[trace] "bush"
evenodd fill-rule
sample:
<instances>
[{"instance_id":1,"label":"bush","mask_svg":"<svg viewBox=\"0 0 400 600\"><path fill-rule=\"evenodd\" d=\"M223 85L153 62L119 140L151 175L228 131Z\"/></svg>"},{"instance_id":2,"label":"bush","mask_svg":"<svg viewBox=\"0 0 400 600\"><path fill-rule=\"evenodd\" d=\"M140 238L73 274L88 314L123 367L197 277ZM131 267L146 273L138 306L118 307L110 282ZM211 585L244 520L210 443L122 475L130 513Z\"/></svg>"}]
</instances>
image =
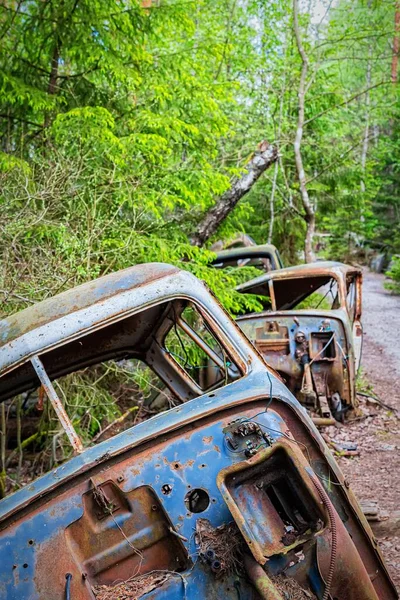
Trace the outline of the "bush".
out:
<instances>
[{"instance_id":1,"label":"bush","mask_svg":"<svg viewBox=\"0 0 400 600\"><path fill-rule=\"evenodd\" d=\"M389 270L385 273L387 277L391 278L392 281L384 283L384 287L387 289L392 291L393 293L400 294L400 256L396 256L393 260L389 266Z\"/></svg>"}]
</instances>

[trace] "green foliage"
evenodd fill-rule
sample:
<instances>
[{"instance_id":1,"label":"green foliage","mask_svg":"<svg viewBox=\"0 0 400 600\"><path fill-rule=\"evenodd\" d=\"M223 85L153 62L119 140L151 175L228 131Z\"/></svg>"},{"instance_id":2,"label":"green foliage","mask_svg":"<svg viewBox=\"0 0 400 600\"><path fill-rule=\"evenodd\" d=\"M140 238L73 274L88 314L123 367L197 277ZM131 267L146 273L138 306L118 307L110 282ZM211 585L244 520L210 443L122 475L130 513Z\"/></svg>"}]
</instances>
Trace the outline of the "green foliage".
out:
<instances>
[{"instance_id":1,"label":"green foliage","mask_svg":"<svg viewBox=\"0 0 400 600\"><path fill-rule=\"evenodd\" d=\"M389 2L366 2L362 0L341 0L332 6L323 25L315 25L316 19L305 13L301 14L301 34L310 62L305 103L305 125L303 133L302 151L309 195L317 214L317 231L331 233L325 249L325 257L347 261L357 259L367 244L389 244L395 253L400 248L398 164L400 147L398 143L399 88L390 81L392 54L390 50L393 36L394 6ZM278 166L275 189L273 183L275 175L271 170L254 188L231 220L237 227L248 232L259 242L266 240L269 232L273 189L275 218L272 240L279 248L285 261L293 264L300 261L305 229L294 161L293 148L297 119L297 99L300 64L292 34L291 6L281 2L280 15L273 3L269 6L268 20L263 20L263 2L258 4L261 38L270 36L273 48L261 45L262 61L251 64L249 77L264 83L254 87L242 126L244 139L255 130L265 131L267 139L275 139L280 147L282 157ZM276 18L282 26L276 27Z\"/></svg>"},{"instance_id":2,"label":"green foliage","mask_svg":"<svg viewBox=\"0 0 400 600\"><path fill-rule=\"evenodd\" d=\"M364 368L360 368L357 374L356 385L357 392L359 392L365 394L369 394L373 395L373 389L371 383L369 382L367 377L363 369Z\"/></svg>"},{"instance_id":3,"label":"green foliage","mask_svg":"<svg viewBox=\"0 0 400 600\"><path fill-rule=\"evenodd\" d=\"M318 292L314 292L297 305L297 308L302 309L311 309L326 310L330 310L333 304L322 294Z\"/></svg>"},{"instance_id":4,"label":"green foliage","mask_svg":"<svg viewBox=\"0 0 400 600\"><path fill-rule=\"evenodd\" d=\"M54 384L74 427L85 446L102 441L146 418L149 413L148 405L151 399L162 393L163 385L147 366L133 359L116 362L110 361L57 379ZM19 488L21 474L25 483L61 463L73 455L73 451L50 403L46 400L35 432L24 439L21 445L21 452L31 452L32 464L23 465L23 473L12 469L7 472L5 491L9 493ZM37 399L36 393L31 399L34 403L25 407L26 397L17 399L14 405L23 406L21 418L26 426L32 417L36 423L38 412L33 409ZM17 448L9 455L10 459L20 453ZM0 497L4 496L4 489L0 488ZM169 402L165 402L162 411Z\"/></svg>"},{"instance_id":5,"label":"green foliage","mask_svg":"<svg viewBox=\"0 0 400 600\"><path fill-rule=\"evenodd\" d=\"M30 2L26 7L0 11L1 50L0 168L3 190L0 200L4 214L1 287L6 293L6 313L22 304L16 295L36 300L66 286L136 262L161 259L190 269L206 281L230 311L237 312L244 303L232 290L234 274L212 272L207 266L207 252L191 249L187 240L202 214L229 186L230 177L239 172L261 138L276 140L282 154L276 174L268 171L222 226L217 237L228 237L235 231L247 231L259 242L266 241L270 225L271 196L273 187L275 219L271 236L287 264L300 261L305 229L293 156L300 64L292 34L292 2L253 0L240 4L221 1L189 3L167 0L144 10L138 1L130 0L122 9L118 2L66 0L63 4ZM395 250L400 241L398 212L398 95L394 87L387 84L391 55L386 52L392 33L393 10L384 3L367 6L363 0L340 0L330 12L329 20L317 30L307 13L301 15L302 36L310 61L310 81L307 95L303 149L310 198L317 208L317 228L331 233L324 255L350 261L355 247L367 240L390 241ZM367 120L371 136L365 166L360 158ZM368 67L371 85L378 85L368 94L346 101L366 87ZM27 256L35 256L35 266L27 265Z\"/></svg>"},{"instance_id":6,"label":"green foliage","mask_svg":"<svg viewBox=\"0 0 400 600\"><path fill-rule=\"evenodd\" d=\"M234 292L235 275L209 268L210 252L189 246L187 235L196 225L200 216L229 185L230 175L237 170L237 163L221 164L220 147L233 136L231 113L236 110L238 83L236 77L245 65L243 52L226 40L228 9L223 1L197 3L195 11L190 3L170 2L145 10L134 0L122 8L118 2L77 2L68 0L61 4L32 2L22 11L1 11L1 24L6 42L1 48L0 59L3 68L0 131L5 151L0 157L2 236L0 284L3 315L83 281L137 263L163 260L189 270L205 281L230 312L239 312L246 306L257 306L257 302ZM247 30L246 60L254 54L251 28ZM242 9L237 9L232 26L238 29L246 18Z\"/></svg>"},{"instance_id":7,"label":"green foliage","mask_svg":"<svg viewBox=\"0 0 400 600\"><path fill-rule=\"evenodd\" d=\"M394 258L391 267L390 265L390 270L386 272L386 275L391 278L392 281L388 282L385 282L385 288L394 292L395 293L400 294L400 257Z\"/></svg>"},{"instance_id":8,"label":"green foliage","mask_svg":"<svg viewBox=\"0 0 400 600\"><path fill-rule=\"evenodd\" d=\"M210 251L191 246L183 232L174 224L159 221L157 208L151 204L138 206L129 178L122 178L126 165L110 161L110 153L102 156L102 164L94 167L95 159L90 151L80 159L71 157L69 144L67 154L62 150L52 154L51 168L40 160L31 162L31 174L15 169L2 175L3 220L1 225L3 242L1 253L3 268L0 275L0 287L3 295L2 310L4 315L13 312L31 300L37 301L72 286L114 270L145 262L168 262L190 271L206 283L231 313L239 313L246 307L257 307L257 302L235 292L234 288L238 279L236 273L212 268L208 264L214 256Z\"/></svg>"}]
</instances>

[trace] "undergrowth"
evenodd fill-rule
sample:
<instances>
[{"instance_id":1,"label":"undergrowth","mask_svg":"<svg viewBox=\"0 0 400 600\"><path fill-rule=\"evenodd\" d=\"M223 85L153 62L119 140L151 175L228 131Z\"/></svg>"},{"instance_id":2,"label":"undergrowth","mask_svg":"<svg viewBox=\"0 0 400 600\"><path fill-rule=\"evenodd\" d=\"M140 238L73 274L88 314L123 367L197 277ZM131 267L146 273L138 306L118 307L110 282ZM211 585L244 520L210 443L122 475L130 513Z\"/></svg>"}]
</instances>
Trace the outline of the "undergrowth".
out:
<instances>
[{"instance_id":1,"label":"undergrowth","mask_svg":"<svg viewBox=\"0 0 400 600\"><path fill-rule=\"evenodd\" d=\"M396 294L400 294L400 257L394 258L390 269L386 272L386 276L392 280L384 283L384 287L389 290Z\"/></svg>"}]
</instances>

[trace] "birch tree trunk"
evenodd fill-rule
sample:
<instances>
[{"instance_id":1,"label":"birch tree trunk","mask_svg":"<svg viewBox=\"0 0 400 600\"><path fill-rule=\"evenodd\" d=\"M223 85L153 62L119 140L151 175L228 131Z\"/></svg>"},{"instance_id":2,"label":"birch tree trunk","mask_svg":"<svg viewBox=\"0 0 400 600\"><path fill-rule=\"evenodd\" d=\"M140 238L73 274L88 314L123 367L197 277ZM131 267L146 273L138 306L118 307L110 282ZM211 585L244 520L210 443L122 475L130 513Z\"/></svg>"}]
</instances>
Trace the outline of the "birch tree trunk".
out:
<instances>
[{"instance_id":1,"label":"birch tree trunk","mask_svg":"<svg viewBox=\"0 0 400 600\"><path fill-rule=\"evenodd\" d=\"M241 177L234 180L231 186L219 199L216 203L206 214L194 233L190 237L191 244L197 246L201 246L214 234L221 223L235 207L241 198L248 193L254 184L259 178L278 158L278 153L275 147L264 141L259 144L259 149L250 160L246 166L246 173Z\"/></svg>"},{"instance_id":2,"label":"birch tree trunk","mask_svg":"<svg viewBox=\"0 0 400 600\"><path fill-rule=\"evenodd\" d=\"M298 0L293 0L293 10L294 30L297 47L302 63L298 94L298 116L296 134L294 144L295 161L297 174L300 188L300 192L304 213L304 218L306 222L305 253L305 259L307 263L315 261L315 256L313 250L313 241L315 230L315 211L307 190L306 177L302 157L301 146L303 135L305 107L306 83L309 65L308 57L304 49L302 42L299 28L298 15L299 9L298 4Z\"/></svg>"},{"instance_id":3,"label":"birch tree trunk","mask_svg":"<svg viewBox=\"0 0 400 600\"><path fill-rule=\"evenodd\" d=\"M278 159L274 166L274 172L273 176L271 193L270 198L270 219L268 236L267 241L268 245L272 243L273 232L275 217L275 197L277 184L277 180L280 164ZM286 71L285 71L282 84L279 108L278 123L278 128L276 137L278 150L279 151L282 128L283 107L284 101L284 97L286 86ZM285 46L285 57L286 55L286 44Z\"/></svg>"},{"instance_id":4,"label":"birch tree trunk","mask_svg":"<svg viewBox=\"0 0 400 600\"><path fill-rule=\"evenodd\" d=\"M368 52L368 57L366 78L366 82L368 91L366 92L365 101L365 127L364 131L362 151L361 156L361 168L364 176L366 168L366 164L369 145L370 127L370 95L369 88L371 84L371 69L372 51L372 47L370 44ZM365 182L362 178L360 185L362 194L366 189Z\"/></svg>"},{"instance_id":5,"label":"birch tree trunk","mask_svg":"<svg viewBox=\"0 0 400 600\"><path fill-rule=\"evenodd\" d=\"M361 167L363 175L365 174L367 157L369 145L370 127L370 104L371 100L370 95L371 80L372 58L372 44L370 43L368 47L368 56L366 76L366 89L367 89L365 97L365 126L363 140L363 144L361 156ZM362 179L360 184L361 192L364 193L366 189L364 178ZM370 10L372 2L368 0L368 7ZM363 220L364 216L361 212L361 219Z\"/></svg>"},{"instance_id":6,"label":"birch tree trunk","mask_svg":"<svg viewBox=\"0 0 400 600\"><path fill-rule=\"evenodd\" d=\"M278 172L279 168L279 164L278 160L275 164L271 190L269 206L270 206L270 215L269 228L267 240L267 243L270 244L272 243L273 232L275 216L275 196L277 180Z\"/></svg>"}]
</instances>

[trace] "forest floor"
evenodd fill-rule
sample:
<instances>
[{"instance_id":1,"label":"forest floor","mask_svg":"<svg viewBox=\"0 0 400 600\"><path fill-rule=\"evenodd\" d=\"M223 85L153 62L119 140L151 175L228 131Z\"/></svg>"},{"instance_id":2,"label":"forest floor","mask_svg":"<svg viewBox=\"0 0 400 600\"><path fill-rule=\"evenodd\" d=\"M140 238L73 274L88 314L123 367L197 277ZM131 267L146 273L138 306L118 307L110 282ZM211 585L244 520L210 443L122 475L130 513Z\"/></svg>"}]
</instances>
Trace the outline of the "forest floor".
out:
<instances>
[{"instance_id":1,"label":"forest floor","mask_svg":"<svg viewBox=\"0 0 400 600\"><path fill-rule=\"evenodd\" d=\"M400 415L400 296L393 296L383 288L385 277L365 271L363 289L363 314L362 319L364 331L362 365L362 379L366 380L377 397L399 411L398 413L387 410L360 397L364 418L346 426L342 429L329 428L325 430L331 439L340 442L346 441L358 444L359 456L339 458L339 463L354 492L362 502L377 501L383 521L371 524L378 540L390 573L398 589L400 589L400 435L399 431Z\"/></svg>"}]
</instances>

